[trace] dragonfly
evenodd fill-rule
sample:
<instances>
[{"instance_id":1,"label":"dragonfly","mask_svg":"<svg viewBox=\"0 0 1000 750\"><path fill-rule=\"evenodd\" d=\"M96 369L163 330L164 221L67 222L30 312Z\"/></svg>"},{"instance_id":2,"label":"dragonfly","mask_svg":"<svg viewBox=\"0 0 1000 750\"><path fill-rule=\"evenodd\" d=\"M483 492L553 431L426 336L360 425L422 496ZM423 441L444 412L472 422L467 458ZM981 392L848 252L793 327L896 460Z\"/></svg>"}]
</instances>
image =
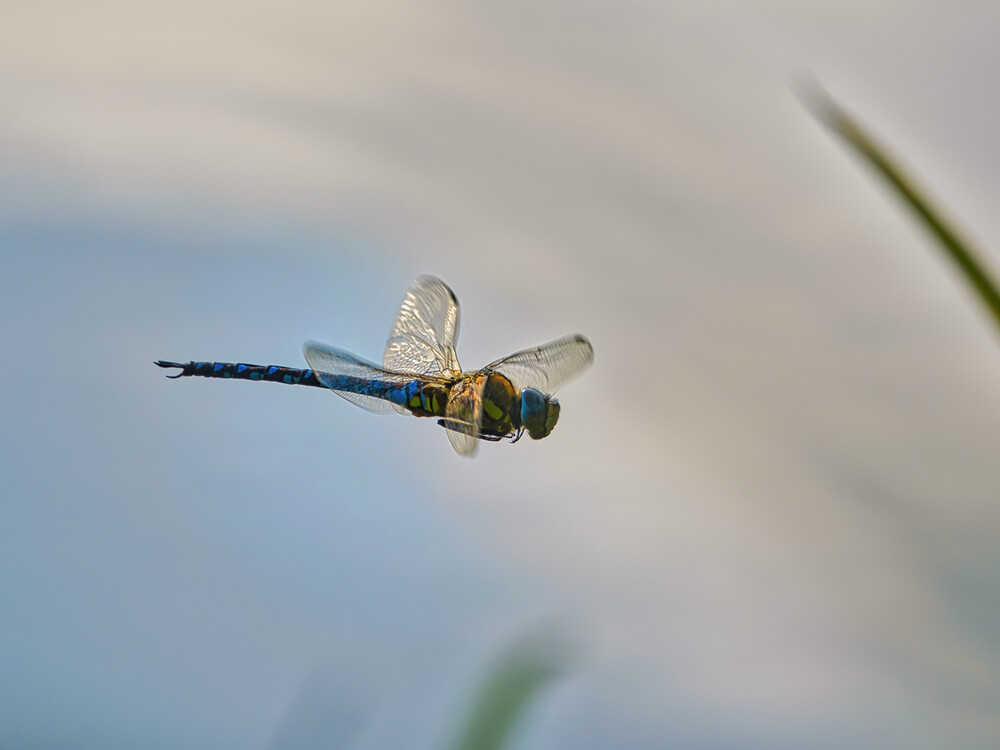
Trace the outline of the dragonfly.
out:
<instances>
[{"instance_id":1,"label":"dragonfly","mask_svg":"<svg viewBox=\"0 0 1000 750\"><path fill-rule=\"evenodd\" d=\"M593 349L587 338L577 333L504 357L476 371L462 371L456 351L460 315L458 299L445 282L433 276L420 276L410 286L399 309L386 344L381 366L341 349L313 341L304 343L304 357L310 368L302 369L271 365L198 361L183 363L160 360L154 363L160 367L181 369L169 378L193 376L264 381L324 388L375 414L399 413L438 420L458 455L474 457L481 441L519 440L525 432L535 441L549 436L558 421L561 407L554 394L558 388L592 365Z\"/></svg>"}]
</instances>

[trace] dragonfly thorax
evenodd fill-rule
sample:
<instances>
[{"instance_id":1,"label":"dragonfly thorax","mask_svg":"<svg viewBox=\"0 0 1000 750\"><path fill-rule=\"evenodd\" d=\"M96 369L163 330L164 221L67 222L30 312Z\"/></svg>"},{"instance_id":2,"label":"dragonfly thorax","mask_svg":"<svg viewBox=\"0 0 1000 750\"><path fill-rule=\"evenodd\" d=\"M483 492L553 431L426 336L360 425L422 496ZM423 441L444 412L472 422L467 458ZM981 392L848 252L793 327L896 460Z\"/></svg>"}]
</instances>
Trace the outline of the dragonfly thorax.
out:
<instances>
[{"instance_id":1,"label":"dragonfly thorax","mask_svg":"<svg viewBox=\"0 0 1000 750\"><path fill-rule=\"evenodd\" d=\"M490 372L484 376L480 375L477 377L485 377L482 387L481 395L482 407L482 418L480 431L485 434L500 437L505 437L517 431L520 427L518 418L519 412L518 392L508 378L496 372Z\"/></svg>"}]
</instances>

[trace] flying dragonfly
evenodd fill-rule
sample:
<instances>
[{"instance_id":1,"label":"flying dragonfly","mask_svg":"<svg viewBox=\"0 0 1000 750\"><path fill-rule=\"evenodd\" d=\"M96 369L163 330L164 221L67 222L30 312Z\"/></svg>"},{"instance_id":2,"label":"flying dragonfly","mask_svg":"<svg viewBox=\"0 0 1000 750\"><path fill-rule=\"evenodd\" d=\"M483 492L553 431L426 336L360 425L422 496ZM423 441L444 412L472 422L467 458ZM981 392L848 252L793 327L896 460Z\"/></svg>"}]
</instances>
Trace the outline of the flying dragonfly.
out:
<instances>
[{"instance_id":1,"label":"flying dragonfly","mask_svg":"<svg viewBox=\"0 0 1000 750\"><path fill-rule=\"evenodd\" d=\"M191 376L255 380L325 388L369 411L380 414L396 413L435 418L446 429L451 445L460 456L475 456L480 440L516 442L526 431L533 440L549 436L559 418L560 404L553 395L559 387L585 370L593 361L593 347L583 335L572 335L507 356L475 371L462 371L455 348L459 330L459 306L456 296L444 282L433 276L419 276L410 287L395 318L384 352L381 367L351 353L311 340L302 347L309 369L238 363L156 361L159 367L181 369L172 378Z\"/></svg>"}]
</instances>

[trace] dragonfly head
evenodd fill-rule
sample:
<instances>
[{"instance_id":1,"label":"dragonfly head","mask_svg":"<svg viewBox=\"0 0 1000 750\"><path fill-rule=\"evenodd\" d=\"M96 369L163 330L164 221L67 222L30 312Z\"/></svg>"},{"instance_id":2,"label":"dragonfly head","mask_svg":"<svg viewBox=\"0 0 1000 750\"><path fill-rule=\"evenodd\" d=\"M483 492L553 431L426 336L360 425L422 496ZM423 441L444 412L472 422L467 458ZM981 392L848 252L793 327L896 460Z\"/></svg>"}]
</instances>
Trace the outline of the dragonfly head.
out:
<instances>
[{"instance_id":1,"label":"dragonfly head","mask_svg":"<svg viewBox=\"0 0 1000 750\"><path fill-rule=\"evenodd\" d=\"M520 416L521 426L527 430L530 437L537 440L545 437L550 434L558 420L560 408L558 400L551 396L547 396L534 388L526 388L521 391L520 402Z\"/></svg>"}]
</instances>

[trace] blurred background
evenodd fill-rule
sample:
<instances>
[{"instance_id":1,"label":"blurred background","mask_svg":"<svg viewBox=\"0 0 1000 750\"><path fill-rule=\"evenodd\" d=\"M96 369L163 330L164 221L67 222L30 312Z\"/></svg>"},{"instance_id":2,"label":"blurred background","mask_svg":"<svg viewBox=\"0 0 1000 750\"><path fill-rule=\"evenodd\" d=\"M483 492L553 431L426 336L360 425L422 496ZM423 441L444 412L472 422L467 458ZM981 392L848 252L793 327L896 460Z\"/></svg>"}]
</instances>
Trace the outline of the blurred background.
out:
<instances>
[{"instance_id":1,"label":"blurred background","mask_svg":"<svg viewBox=\"0 0 1000 750\"><path fill-rule=\"evenodd\" d=\"M1000 697L1000 347L994 329L929 239L868 169L811 118L792 90L814 74L907 161L986 249L1000 247L996 5L982 2L642 2L458 3L4 2L0 27L0 335L0 746L32 748L443 748L455 734L477 686L509 643L540 628L571 644L571 665L532 705L512 745L523 750L608 748L997 747ZM301 343L312 337L378 360L402 294L418 273L441 275L464 303L459 354L467 369L570 332L586 333L596 349L594 368L560 392L561 424L548 440L484 446L473 462L455 456L442 431L427 420L375 417L317 389L206 380L167 381L152 360L215 360L303 366Z\"/></svg>"}]
</instances>

